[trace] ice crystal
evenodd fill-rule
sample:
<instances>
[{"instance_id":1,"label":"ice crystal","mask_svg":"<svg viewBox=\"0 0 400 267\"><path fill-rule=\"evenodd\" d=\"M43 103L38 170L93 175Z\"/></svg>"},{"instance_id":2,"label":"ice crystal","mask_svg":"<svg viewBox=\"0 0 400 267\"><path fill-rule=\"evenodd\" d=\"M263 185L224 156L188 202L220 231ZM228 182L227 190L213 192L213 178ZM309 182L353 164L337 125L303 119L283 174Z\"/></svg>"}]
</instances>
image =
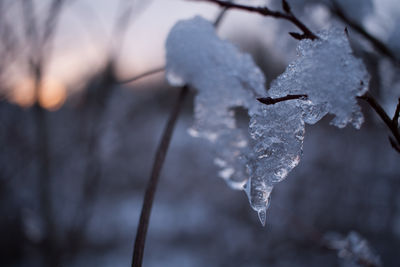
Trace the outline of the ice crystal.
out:
<instances>
[{"instance_id":1,"label":"ice crystal","mask_svg":"<svg viewBox=\"0 0 400 267\"><path fill-rule=\"evenodd\" d=\"M319 121L322 117L328 113L335 115L332 124L340 128L345 127L348 123L352 123L354 127L359 128L363 121L363 117L360 108L357 104L356 96L360 96L366 92L368 87L369 76L365 66L361 60L354 57L346 35L344 31L339 29L333 29L317 34L321 38L315 41L307 40L301 41L298 47L298 51L299 57L287 67L286 71L273 82L268 94L272 97L279 97L291 94L304 94L308 96L308 101L299 101L298 105L303 111L305 123L313 124Z\"/></svg>"},{"instance_id":2,"label":"ice crystal","mask_svg":"<svg viewBox=\"0 0 400 267\"><path fill-rule=\"evenodd\" d=\"M195 100L195 125L188 131L192 136L205 138L214 144L216 153L215 164L221 168L219 175L229 183L233 188L245 190L253 209L258 212L261 223L265 224L270 195L275 184L286 178L288 174L300 161L306 123L315 123L328 113L336 115L332 123L340 128L351 122L358 129L363 120L356 98L367 90L368 75L362 62L353 56L344 31L334 30L321 33L316 41L304 40L300 42L298 49L299 56L297 60L290 64L284 73L275 80L268 92L269 97L279 97L291 94L307 94L307 99L293 100L269 106L259 103L256 98L267 94L264 90L265 79L249 55L241 52L230 43L219 39L211 23L199 17L178 22L171 31L166 42L167 54L166 76L170 84L181 85L188 84L197 89L198 93ZM243 107L248 110L250 121L248 133L237 127L233 111L234 107Z\"/></svg>"},{"instance_id":3,"label":"ice crystal","mask_svg":"<svg viewBox=\"0 0 400 267\"><path fill-rule=\"evenodd\" d=\"M220 40L216 34L213 25L208 21L198 16L192 19L178 22L171 31L166 42L167 52L167 70L166 75L169 82L174 85L181 85L188 83L198 90L195 102L195 125L188 131L192 136L205 138L214 143L218 149L216 164L223 169L220 174L233 188L242 188L243 183L247 180L246 170L242 155L246 154L248 142L245 131L236 128L236 124L232 107L245 107L254 112L258 105L255 100L257 96L265 94L264 84L266 79L248 54L242 53L233 45L226 41Z\"/></svg>"},{"instance_id":4,"label":"ice crystal","mask_svg":"<svg viewBox=\"0 0 400 267\"><path fill-rule=\"evenodd\" d=\"M352 231L346 237L340 234L335 232L331 232L324 235L323 241L328 248L332 249L337 250L338 256L342 261L343 266L351 266L355 267L360 266L382 266L380 258L374 251L366 239L356 232Z\"/></svg>"}]
</instances>

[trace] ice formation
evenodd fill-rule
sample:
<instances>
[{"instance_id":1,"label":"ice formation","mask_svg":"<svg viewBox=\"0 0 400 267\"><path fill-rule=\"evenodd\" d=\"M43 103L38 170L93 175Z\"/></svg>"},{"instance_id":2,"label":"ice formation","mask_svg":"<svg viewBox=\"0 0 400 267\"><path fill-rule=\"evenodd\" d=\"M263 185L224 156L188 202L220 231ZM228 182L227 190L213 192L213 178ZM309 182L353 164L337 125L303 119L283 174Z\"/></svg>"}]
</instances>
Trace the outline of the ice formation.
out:
<instances>
[{"instance_id":1,"label":"ice formation","mask_svg":"<svg viewBox=\"0 0 400 267\"><path fill-rule=\"evenodd\" d=\"M369 75L364 64L361 60L354 57L346 35L344 31L339 29L332 29L318 34L321 39L314 41L308 40L304 40L299 43L298 50L298 58L287 67L286 71L273 82L269 91L269 97L281 97L290 94L304 94L308 95L308 100L298 102L299 107L303 110L305 123L313 124L317 122L328 113L335 115L332 124L340 128L345 127L348 123L352 123L354 127L359 128L363 121L363 117L360 108L357 104L356 97L364 94L368 88Z\"/></svg>"},{"instance_id":2,"label":"ice formation","mask_svg":"<svg viewBox=\"0 0 400 267\"><path fill-rule=\"evenodd\" d=\"M199 16L189 20L178 22L171 31L166 42L167 56L166 76L170 84L180 86L187 83L197 89L198 93L195 100L195 125L188 131L192 136L205 138L215 143L217 150L217 158L215 162L222 170L219 175L226 180L233 188L241 188L247 179L245 163L243 156L248 148L247 132L237 128L232 107L245 107L254 112L259 104L254 100L265 93L264 85L265 81L264 76L248 54L241 53L235 46L228 42L219 39L212 24Z\"/></svg>"},{"instance_id":3,"label":"ice formation","mask_svg":"<svg viewBox=\"0 0 400 267\"><path fill-rule=\"evenodd\" d=\"M315 41L305 40L301 41L298 48L299 57L273 82L268 97L281 97L290 94L307 94L307 99L286 101L269 106L259 103L256 98L268 94L264 89L265 79L249 55L241 52L231 44L218 38L211 23L198 16L192 19L178 22L172 29L166 42L167 58L166 76L170 84L180 86L188 84L197 89L198 93L195 100L195 125L189 131L194 137L202 137L214 143L216 155L215 164L221 168L220 174L233 188L246 190L252 209L258 212L261 223L265 225L266 213L273 186L287 177L288 173L299 163L301 154L305 130L305 123L315 123L328 113L335 115L332 123L341 128L351 123L358 129L364 119L355 99L367 90L368 75L362 62L353 56L344 31L335 30L319 33L320 39ZM245 107L250 117L249 133L237 128L232 107Z\"/></svg>"},{"instance_id":4,"label":"ice formation","mask_svg":"<svg viewBox=\"0 0 400 267\"><path fill-rule=\"evenodd\" d=\"M383 266L380 258L372 248L366 239L356 232L352 231L346 237L340 234L335 232L331 232L324 235L323 240L327 247L331 249L337 250L339 259L342 259L342 265L345 266Z\"/></svg>"}]
</instances>

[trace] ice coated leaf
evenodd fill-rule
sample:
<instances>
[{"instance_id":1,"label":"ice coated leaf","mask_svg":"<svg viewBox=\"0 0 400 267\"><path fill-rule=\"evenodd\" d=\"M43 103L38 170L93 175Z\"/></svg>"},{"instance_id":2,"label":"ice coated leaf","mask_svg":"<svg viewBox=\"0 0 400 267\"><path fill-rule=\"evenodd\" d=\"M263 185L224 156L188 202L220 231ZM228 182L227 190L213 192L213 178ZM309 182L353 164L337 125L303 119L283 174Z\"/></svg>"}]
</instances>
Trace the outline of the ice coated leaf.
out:
<instances>
[{"instance_id":1,"label":"ice coated leaf","mask_svg":"<svg viewBox=\"0 0 400 267\"><path fill-rule=\"evenodd\" d=\"M247 148L248 140L246 132L236 128L233 107L245 107L250 110L257 109L256 97L265 94L264 84L265 80L263 74L255 64L249 55L241 52L231 43L219 39L215 32L213 25L208 21L200 17L196 17L192 19L178 22L172 29L166 41L167 57L166 75L169 82L174 85L182 85L186 83L191 85L198 90L195 102L195 125L188 131L191 135L205 138L214 143L218 149L216 164L223 169L219 174L235 188L242 188L244 182L248 178L242 156Z\"/></svg>"},{"instance_id":2,"label":"ice coated leaf","mask_svg":"<svg viewBox=\"0 0 400 267\"><path fill-rule=\"evenodd\" d=\"M298 47L299 58L287 67L286 71L273 82L268 94L272 97L279 97L291 94L304 94L308 95L308 101L299 101L299 106L303 111L305 122L313 124L320 120L327 112L336 116L331 123L340 128L345 127L348 123L352 123L354 127L359 128L363 122L363 118L359 105L358 107L356 97L363 94L367 91L369 79L369 75L364 64L361 60L354 57L346 35L344 31L339 29L334 29L317 34L321 38L315 41L307 40L301 41Z\"/></svg>"}]
</instances>

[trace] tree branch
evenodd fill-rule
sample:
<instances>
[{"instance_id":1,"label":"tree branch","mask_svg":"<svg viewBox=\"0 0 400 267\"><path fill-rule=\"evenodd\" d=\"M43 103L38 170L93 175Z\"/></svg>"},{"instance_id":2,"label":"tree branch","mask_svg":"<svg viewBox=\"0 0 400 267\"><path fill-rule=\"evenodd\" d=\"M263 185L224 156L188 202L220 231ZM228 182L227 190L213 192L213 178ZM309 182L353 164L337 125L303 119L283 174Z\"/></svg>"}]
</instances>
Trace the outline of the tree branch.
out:
<instances>
[{"instance_id":1,"label":"tree branch","mask_svg":"<svg viewBox=\"0 0 400 267\"><path fill-rule=\"evenodd\" d=\"M151 211L158 182L160 173L166 156L174 128L186 95L187 95L189 89L189 85L185 85L181 89L178 99L174 106L169 118L156 153L151 175L147 185L143 204L135 241L131 267L141 267L143 259L145 241L148 228ZM226 14L227 9L225 8L218 15L214 22L214 26L217 27L223 19L224 14ZM164 70L164 67L142 74L130 80L133 81L154 73Z\"/></svg>"},{"instance_id":2,"label":"tree branch","mask_svg":"<svg viewBox=\"0 0 400 267\"><path fill-rule=\"evenodd\" d=\"M264 16L278 18L276 19L281 19L289 21L302 31L302 34L291 34L294 38L299 39L312 39L310 40L318 39L318 36L315 34L296 17L292 12L287 2L285 1L283 2L285 13L279 11L275 11L271 10L267 7L254 7L245 5L237 4L225 1L217 0L194 0L200 2L200 1L213 3L225 8L232 9L237 9L257 13Z\"/></svg>"},{"instance_id":3,"label":"tree branch","mask_svg":"<svg viewBox=\"0 0 400 267\"><path fill-rule=\"evenodd\" d=\"M394 138L389 137L390 142L392 146L396 151L400 153L400 132L397 123L394 122L389 116L379 103L376 101L374 97L367 92L363 95L359 97L358 98L363 100L367 102L374 110L390 130ZM400 109L398 104L394 118L396 117L397 109Z\"/></svg>"},{"instance_id":4,"label":"tree branch","mask_svg":"<svg viewBox=\"0 0 400 267\"><path fill-rule=\"evenodd\" d=\"M397 106L393 117L392 121L396 127L397 128L398 128L398 124L400 111L400 97L399 97Z\"/></svg>"},{"instance_id":5,"label":"tree branch","mask_svg":"<svg viewBox=\"0 0 400 267\"><path fill-rule=\"evenodd\" d=\"M183 86L180 91L179 97L172 110L158 147L152 169L151 177L147 185L142 208L139 224L137 231L132 260L132 267L138 267L142 266L142 263L144 251L144 245L148 228L150 215L155 194L161 170L167 153L174 128L188 90L188 86Z\"/></svg>"},{"instance_id":6,"label":"tree branch","mask_svg":"<svg viewBox=\"0 0 400 267\"><path fill-rule=\"evenodd\" d=\"M262 103L267 105L271 105L281 102L289 100L294 100L298 99L303 100L307 99L308 96L304 94L294 95L290 95L290 94L288 95L283 97L275 98L268 97L262 98L257 98L258 101Z\"/></svg>"},{"instance_id":7,"label":"tree branch","mask_svg":"<svg viewBox=\"0 0 400 267\"><path fill-rule=\"evenodd\" d=\"M124 80L117 81L117 83L121 84L133 82L151 75L159 73L164 71L165 70L165 66L157 68L156 68L149 71L143 73L137 76L132 77Z\"/></svg>"}]
</instances>

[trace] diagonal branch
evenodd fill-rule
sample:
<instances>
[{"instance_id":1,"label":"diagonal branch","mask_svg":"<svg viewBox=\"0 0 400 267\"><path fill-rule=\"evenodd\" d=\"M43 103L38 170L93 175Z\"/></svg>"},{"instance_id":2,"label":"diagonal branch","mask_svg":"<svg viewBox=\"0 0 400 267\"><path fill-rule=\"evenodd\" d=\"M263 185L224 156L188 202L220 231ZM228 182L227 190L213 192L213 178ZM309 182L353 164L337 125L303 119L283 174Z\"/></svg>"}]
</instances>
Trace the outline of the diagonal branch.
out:
<instances>
[{"instance_id":1,"label":"diagonal branch","mask_svg":"<svg viewBox=\"0 0 400 267\"><path fill-rule=\"evenodd\" d=\"M291 34L294 38L299 39L312 39L310 40L318 39L318 36L315 34L304 24L293 14L287 2L283 0L285 12L271 10L267 7L256 7L233 3L225 1L217 0L195 0L199 2L201 1L213 3L225 8L232 9L237 9L245 11L257 13L263 16L286 20L293 24L302 31L302 34L294 33L296 34Z\"/></svg>"},{"instance_id":2,"label":"diagonal branch","mask_svg":"<svg viewBox=\"0 0 400 267\"><path fill-rule=\"evenodd\" d=\"M400 131L397 124L389 116L380 104L378 103L374 97L367 92L363 95L359 97L358 98L363 100L367 102L374 110L390 130L394 138L390 137L389 136L389 140L392 146L396 151L400 153ZM398 108L399 110L399 104L394 117L395 119L397 112Z\"/></svg>"},{"instance_id":3,"label":"diagonal branch","mask_svg":"<svg viewBox=\"0 0 400 267\"><path fill-rule=\"evenodd\" d=\"M393 118L392 121L395 125L397 128L398 126L398 124L400 112L400 99L399 97L398 102Z\"/></svg>"},{"instance_id":4,"label":"diagonal branch","mask_svg":"<svg viewBox=\"0 0 400 267\"><path fill-rule=\"evenodd\" d=\"M118 81L116 82L121 84L133 82L151 75L163 72L165 70L165 66L157 68L156 68L149 71L143 73L137 76L136 76L126 79Z\"/></svg>"}]
</instances>

